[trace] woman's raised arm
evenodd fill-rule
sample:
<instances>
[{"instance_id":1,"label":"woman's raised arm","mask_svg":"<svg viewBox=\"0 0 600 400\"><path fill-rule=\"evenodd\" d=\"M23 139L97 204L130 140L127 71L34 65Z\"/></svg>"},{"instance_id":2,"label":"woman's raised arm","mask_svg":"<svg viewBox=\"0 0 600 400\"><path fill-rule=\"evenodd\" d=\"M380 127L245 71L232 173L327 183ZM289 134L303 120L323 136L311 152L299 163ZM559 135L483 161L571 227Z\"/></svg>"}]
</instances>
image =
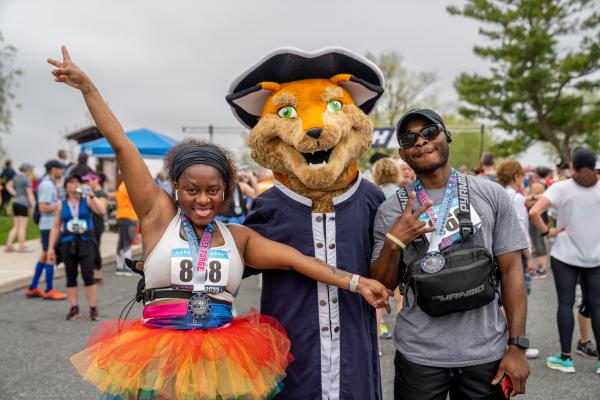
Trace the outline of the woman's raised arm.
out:
<instances>
[{"instance_id":1,"label":"woman's raised arm","mask_svg":"<svg viewBox=\"0 0 600 400\"><path fill-rule=\"evenodd\" d=\"M63 62L49 58L47 62L56 67L52 72L55 77L55 81L64 83L81 91L87 106L98 128L114 150L120 168L134 209L136 213L142 222L150 216L152 220L158 222L155 217L159 216L158 220L169 221L176 212L175 206L165 191L161 190L153 179L137 149L125 135L122 126L110 109L89 77L78 67L72 61L66 48L63 45L62 50Z\"/></svg>"}]
</instances>

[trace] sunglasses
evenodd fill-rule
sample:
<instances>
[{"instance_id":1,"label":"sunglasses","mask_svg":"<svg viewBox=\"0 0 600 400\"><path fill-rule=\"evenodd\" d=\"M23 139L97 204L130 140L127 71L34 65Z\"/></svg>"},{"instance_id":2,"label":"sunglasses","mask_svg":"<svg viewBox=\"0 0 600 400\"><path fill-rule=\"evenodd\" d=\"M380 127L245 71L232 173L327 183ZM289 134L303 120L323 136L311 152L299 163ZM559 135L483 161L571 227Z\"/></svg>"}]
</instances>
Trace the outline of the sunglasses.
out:
<instances>
[{"instance_id":1,"label":"sunglasses","mask_svg":"<svg viewBox=\"0 0 600 400\"><path fill-rule=\"evenodd\" d=\"M421 136L425 139L429 141L435 139L440 133L444 131L443 127L439 124L424 126L420 131L416 132L404 132L400 134L398 138L399 142L401 148L408 148L413 147L416 143L418 137Z\"/></svg>"}]
</instances>

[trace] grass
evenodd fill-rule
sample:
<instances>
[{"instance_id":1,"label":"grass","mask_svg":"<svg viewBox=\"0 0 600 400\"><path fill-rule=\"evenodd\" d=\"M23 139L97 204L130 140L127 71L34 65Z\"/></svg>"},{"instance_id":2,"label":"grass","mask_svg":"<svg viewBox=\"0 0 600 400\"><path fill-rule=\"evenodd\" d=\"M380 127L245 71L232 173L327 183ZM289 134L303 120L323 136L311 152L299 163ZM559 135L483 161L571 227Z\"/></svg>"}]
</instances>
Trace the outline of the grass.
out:
<instances>
[{"instance_id":1,"label":"grass","mask_svg":"<svg viewBox=\"0 0 600 400\"><path fill-rule=\"evenodd\" d=\"M0 245L5 245L7 238L9 232L13 225L13 216L5 217L7 216L0 216ZM37 239L40 237L38 225L35 224L32 220L32 218L29 218L28 224L26 232L26 240ZM15 243L18 243L17 239L15 237Z\"/></svg>"}]
</instances>

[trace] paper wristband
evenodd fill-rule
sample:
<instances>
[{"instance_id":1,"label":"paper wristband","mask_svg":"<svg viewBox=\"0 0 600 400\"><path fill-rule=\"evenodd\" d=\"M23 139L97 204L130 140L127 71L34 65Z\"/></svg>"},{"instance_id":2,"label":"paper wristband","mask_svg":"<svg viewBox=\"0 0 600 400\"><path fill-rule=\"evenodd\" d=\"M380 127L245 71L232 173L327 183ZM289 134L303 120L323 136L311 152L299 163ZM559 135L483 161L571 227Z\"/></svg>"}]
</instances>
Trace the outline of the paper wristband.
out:
<instances>
[{"instance_id":1,"label":"paper wristband","mask_svg":"<svg viewBox=\"0 0 600 400\"><path fill-rule=\"evenodd\" d=\"M386 233L385 237L389 239L397 245L402 249L405 249L406 245L401 241L397 238L388 232L389 233Z\"/></svg>"},{"instance_id":2,"label":"paper wristband","mask_svg":"<svg viewBox=\"0 0 600 400\"><path fill-rule=\"evenodd\" d=\"M358 274L354 274L351 279L350 282L349 289L350 291L355 293L357 290L358 285L360 276Z\"/></svg>"}]
</instances>

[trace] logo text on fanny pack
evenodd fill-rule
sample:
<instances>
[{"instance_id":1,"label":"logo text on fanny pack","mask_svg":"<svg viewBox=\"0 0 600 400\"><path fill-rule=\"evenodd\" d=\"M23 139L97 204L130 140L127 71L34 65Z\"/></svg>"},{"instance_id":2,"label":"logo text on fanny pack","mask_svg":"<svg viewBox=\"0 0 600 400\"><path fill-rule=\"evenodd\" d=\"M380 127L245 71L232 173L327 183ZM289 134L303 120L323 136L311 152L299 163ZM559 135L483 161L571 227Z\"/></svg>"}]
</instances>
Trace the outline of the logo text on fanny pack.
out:
<instances>
[{"instance_id":1,"label":"logo text on fanny pack","mask_svg":"<svg viewBox=\"0 0 600 400\"><path fill-rule=\"evenodd\" d=\"M485 290L485 283L475 288L469 290L458 292L445 295L433 296L431 301L438 301L442 302L447 301L459 299L472 296L482 292Z\"/></svg>"}]
</instances>

